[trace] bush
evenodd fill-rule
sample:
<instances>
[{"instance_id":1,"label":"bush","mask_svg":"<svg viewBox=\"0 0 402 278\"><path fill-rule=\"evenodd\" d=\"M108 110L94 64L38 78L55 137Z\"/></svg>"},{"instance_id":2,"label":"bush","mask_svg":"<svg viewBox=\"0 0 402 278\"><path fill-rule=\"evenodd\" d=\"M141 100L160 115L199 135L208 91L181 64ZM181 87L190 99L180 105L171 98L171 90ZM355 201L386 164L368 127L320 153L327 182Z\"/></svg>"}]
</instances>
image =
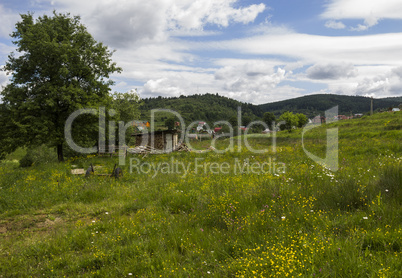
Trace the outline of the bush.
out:
<instances>
[{"instance_id":1,"label":"bush","mask_svg":"<svg viewBox=\"0 0 402 278\"><path fill-rule=\"evenodd\" d=\"M20 166L23 167L29 167L33 165L34 164L44 164L57 162L57 155L54 149L48 147L44 145L37 147L28 149L26 154L20 161Z\"/></svg>"},{"instance_id":2,"label":"bush","mask_svg":"<svg viewBox=\"0 0 402 278\"><path fill-rule=\"evenodd\" d=\"M32 155L28 153L19 161L20 167L28 167L32 166L33 162Z\"/></svg>"},{"instance_id":3,"label":"bush","mask_svg":"<svg viewBox=\"0 0 402 278\"><path fill-rule=\"evenodd\" d=\"M68 144L63 144L63 153L64 159L67 159L75 157L81 157L83 158L87 156L89 154L85 153L78 152L70 148ZM75 140L75 143L79 146L83 148L88 148L92 147L97 146L97 142L92 140ZM108 146L108 142L106 142L106 146Z\"/></svg>"}]
</instances>

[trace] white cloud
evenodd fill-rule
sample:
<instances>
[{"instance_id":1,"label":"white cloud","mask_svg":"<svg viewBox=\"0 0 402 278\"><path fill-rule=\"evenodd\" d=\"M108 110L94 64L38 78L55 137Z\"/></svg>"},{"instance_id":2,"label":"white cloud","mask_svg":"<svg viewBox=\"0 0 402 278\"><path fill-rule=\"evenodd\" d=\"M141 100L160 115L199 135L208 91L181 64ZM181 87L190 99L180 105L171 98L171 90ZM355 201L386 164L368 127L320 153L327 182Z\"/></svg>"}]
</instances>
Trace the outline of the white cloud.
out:
<instances>
[{"instance_id":1,"label":"white cloud","mask_svg":"<svg viewBox=\"0 0 402 278\"><path fill-rule=\"evenodd\" d=\"M20 18L18 14L14 13L9 9L4 8L4 7L1 3L0 6L0 16L1 20L0 29L0 39L1 37L5 38L9 38L9 36L12 32L14 28L15 24L19 19Z\"/></svg>"},{"instance_id":2,"label":"white cloud","mask_svg":"<svg viewBox=\"0 0 402 278\"><path fill-rule=\"evenodd\" d=\"M384 94L389 90L389 82L388 78L376 77L378 78L371 79L365 78L362 82L357 85L356 91L357 95L370 96L376 96L380 97L385 95Z\"/></svg>"},{"instance_id":3,"label":"white cloud","mask_svg":"<svg viewBox=\"0 0 402 278\"><path fill-rule=\"evenodd\" d=\"M230 91L225 91L218 94L231 98L241 101L256 104L261 104L283 100L287 99L292 98L300 97L305 91L302 89L289 86L279 86L263 91L238 92Z\"/></svg>"},{"instance_id":4,"label":"white cloud","mask_svg":"<svg viewBox=\"0 0 402 278\"><path fill-rule=\"evenodd\" d=\"M166 78L162 78L160 79L154 80L150 80L146 82L141 93L148 95L154 96L158 95L167 96L178 96L183 93L184 93L183 89L181 89L179 84L171 84L174 83L178 83Z\"/></svg>"},{"instance_id":5,"label":"white cloud","mask_svg":"<svg viewBox=\"0 0 402 278\"><path fill-rule=\"evenodd\" d=\"M109 45L120 47L129 47L136 43L157 42L163 41L167 38L164 32L165 17L164 12L167 6L163 1L148 0L150 1L121 1L115 2L101 1L92 9L90 13L84 15L83 20L90 23L91 28L96 37L99 37Z\"/></svg>"},{"instance_id":6,"label":"white cloud","mask_svg":"<svg viewBox=\"0 0 402 278\"><path fill-rule=\"evenodd\" d=\"M238 0L151 0L147 1L133 0L114 1L110 0L87 1L77 0L54 0L52 8L47 4L51 0L35 0L41 10L48 8L47 14L51 14L51 9L55 9L59 12L69 12L73 15L81 15L82 21L95 38L116 49L112 59L123 68L123 74L111 76L117 81L116 90L126 91L136 86L142 97L161 95L166 96L211 92L253 103L271 102L310 93L311 91L284 85L286 80L303 82L301 87L308 88L309 84L315 83L312 90L318 90L328 84L328 89L324 91L346 94L363 94L377 91L386 94L396 94L401 80L398 67L402 65L402 33L382 34L377 35L333 37L297 33L283 25L275 25L267 21L256 26L251 24L243 38L223 41L219 35L229 36L224 29L232 24L247 24L255 21L256 17L269 8L262 4L239 7L246 2ZM383 18L402 18L402 10L398 11L399 1L390 0L380 4L389 8L379 8L380 1L336 0L330 2L322 16L326 21L326 28L347 29L344 19L362 19L361 24L353 27L357 30L364 30L376 24ZM215 42L201 38L185 39L193 36L215 36ZM9 54L10 50L0 43L0 56ZM222 53L227 57L242 57L242 59L219 58ZM7 13L0 10L1 19ZM313 65L306 72L305 67ZM43 15L37 10L36 15Z\"/></svg>"},{"instance_id":7,"label":"white cloud","mask_svg":"<svg viewBox=\"0 0 402 278\"><path fill-rule=\"evenodd\" d=\"M258 14L265 10L265 5L263 4L256 5L254 4L247 7L239 8L233 8L233 4L237 2L237 0L225 0L221 1L207 0L184 0L182 1L172 1L171 7L168 11L168 18L170 25L172 28L176 27L180 29L202 29L204 25L209 23L224 27L228 26L230 22L237 22L246 24L254 21Z\"/></svg>"},{"instance_id":8,"label":"white cloud","mask_svg":"<svg viewBox=\"0 0 402 278\"><path fill-rule=\"evenodd\" d=\"M227 66L216 71L215 75L215 79L223 83L223 87L226 91L239 92L263 92L276 87L281 81L285 79L285 70L278 68L275 70L272 66L261 61L251 61L239 66Z\"/></svg>"},{"instance_id":9,"label":"white cloud","mask_svg":"<svg viewBox=\"0 0 402 278\"><path fill-rule=\"evenodd\" d=\"M223 34L221 33L223 32L215 31L197 30L192 30L178 29L174 29L176 30L171 30L169 31L169 35L172 37L196 37L211 36L215 36Z\"/></svg>"},{"instance_id":10,"label":"white cloud","mask_svg":"<svg viewBox=\"0 0 402 278\"><path fill-rule=\"evenodd\" d=\"M402 66L400 67L399 67L392 69L391 73L396 76L400 78L402 78Z\"/></svg>"},{"instance_id":11,"label":"white cloud","mask_svg":"<svg viewBox=\"0 0 402 278\"><path fill-rule=\"evenodd\" d=\"M344 61L355 64L386 64L398 66L402 63L402 33L392 33L375 35L359 36L347 36L343 37L339 36L334 37L292 33L281 35L271 34L240 39L216 42L210 42L192 46L219 50L234 51L247 54L258 55L281 55L301 61L305 64L322 63L339 63L339 61Z\"/></svg>"},{"instance_id":12,"label":"white cloud","mask_svg":"<svg viewBox=\"0 0 402 278\"><path fill-rule=\"evenodd\" d=\"M257 25L252 25L248 30L248 34L250 35L254 35L281 34L285 34L292 33L295 31L294 30L285 25L281 25L273 24L270 20L270 14L269 16L265 18L265 20Z\"/></svg>"},{"instance_id":13,"label":"white cloud","mask_svg":"<svg viewBox=\"0 0 402 278\"><path fill-rule=\"evenodd\" d=\"M188 71L169 72L163 71L155 72L155 78L149 79L139 91L142 97L148 97L160 95L165 96L175 96L207 92L214 93L218 92L221 95L233 98L239 100L257 104L286 99L288 97L295 97L304 90L288 86L278 86L282 80L286 78L286 71L273 65L276 65L270 61L265 62L256 60L251 61L231 59L217 60L215 64L221 64L225 63L229 65L216 70L214 69L203 69L199 68L192 72Z\"/></svg>"},{"instance_id":14,"label":"white cloud","mask_svg":"<svg viewBox=\"0 0 402 278\"><path fill-rule=\"evenodd\" d=\"M371 27L377 25L377 24L379 20L377 18L371 17L369 18L365 18L363 26L362 24L358 24L357 27L352 27L351 30L354 31L363 31L367 30Z\"/></svg>"},{"instance_id":15,"label":"white cloud","mask_svg":"<svg viewBox=\"0 0 402 278\"><path fill-rule=\"evenodd\" d=\"M328 87L328 91L335 94L348 95L360 95L367 96L386 97L402 95L402 67L398 67L385 65L356 65L354 67L358 73L358 74L352 77L344 77L339 79L309 80L317 83L326 84ZM300 80L304 80L302 75L296 77Z\"/></svg>"},{"instance_id":16,"label":"white cloud","mask_svg":"<svg viewBox=\"0 0 402 278\"><path fill-rule=\"evenodd\" d=\"M0 63L5 63L6 60L8 60L8 56L11 52L15 51L15 47L4 44L0 42Z\"/></svg>"},{"instance_id":17,"label":"white cloud","mask_svg":"<svg viewBox=\"0 0 402 278\"><path fill-rule=\"evenodd\" d=\"M94 34L95 38L99 39L112 46L119 47L132 47L136 44L153 43L160 43L166 41L170 35L184 34L188 35L192 31L197 35L201 34L205 25L212 24L223 27L227 27L231 22L246 24L254 21L259 14L263 12L266 8L264 4L255 4L239 8L233 7L239 0L223 0L219 1L209 0L150 0L146 1L138 0L122 0L117 2L110 0L85 1L77 0L53 0L55 8L81 15L84 23L88 25L89 31Z\"/></svg>"},{"instance_id":18,"label":"white cloud","mask_svg":"<svg viewBox=\"0 0 402 278\"><path fill-rule=\"evenodd\" d=\"M277 86L291 73L284 71L286 70L278 66L278 64L282 64L278 61L260 60L224 59L216 62L217 65L227 64L215 72L215 84L220 88L219 92L223 95L236 99L258 104L283 99L303 90L287 86Z\"/></svg>"},{"instance_id":19,"label":"white cloud","mask_svg":"<svg viewBox=\"0 0 402 278\"><path fill-rule=\"evenodd\" d=\"M325 27L332 29L344 29L346 28L345 24L341 23L343 22L332 20L325 22Z\"/></svg>"},{"instance_id":20,"label":"white cloud","mask_svg":"<svg viewBox=\"0 0 402 278\"><path fill-rule=\"evenodd\" d=\"M381 0L331 0L329 4L326 5L326 10L321 15L322 18L329 19L363 19L365 24L360 24L355 27L351 28L351 30L358 31L363 31L377 24L380 19L402 19L402 2L399 0L389 0L385 1Z\"/></svg>"},{"instance_id":21,"label":"white cloud","mask_svg":"<svg viewBox=\"0 0 402 278\"><path fill-rule=\"evenodd\" d=\"M113 87L120 88L125 88L130 85L128 84L124 81L122 81L120 82L114 85L116 86Z\"/></svg>"},{"instance_id":22,"label":"white cloud","mask_svg":"<svg viewBox=\"0 0 402 278\"><path fill-rule=\"evenodd\" d=\"M363 0L331 0L327 6L326 4L326 9L321 16L328 19L354 19L383 18L398 19L402 19L402 2L399 0L369 0L371 1Z\"/></svg>"},{"instance_id":23,"label":"white cloud","mask_svg":"<svg viewBox=\"0 0 402 278\"><path fill-rule=\"evenodd\" d=\"M0 91L1 91L2 87L5 87L6 86L9 79L8 78L8 77L5 72L0 70ZM4 66L0 66L0 69L3 67Z\"/></svg>"},{"instance_id":24,"label":"white cloud","mask_svg":"<svg viewBox=\"0 0 402 278\"><path fill-rule=\"evenodd\" d=\"M153 97L158 95L167 96L175 96L193 94L197 93L216 92L216 88L209 85L213 84L213 75L208 73L185 71L179 72L169 71L171 72L162 71L158 73L157 72L155 77L146 81L143 87L139 89L139 92L142 97Z\"/></svg>"},{"instance_id":25,"label":"white cloud","mask_svg":"<svg viewBox=\"0 0 402 278\"><path fill-rule=\"evenodd\" d=\"M362 31L368 30L370 26L359 24L355 27L351 27L350 30L353 31L359 31L357 32Z\"/></svg>"},{"instance_id":26,"label":"white cloud","mask_svg":"<svg viewBox=\"0 0 402 278\"><path fill-rule=\"evenodd\" d=\"M317 64L307 69L306 73L309 78L314 79L320 80L323 79L330 79L335 80L343 78L348 78L353 77L357 75L357 69L350 63L340 63L336 64Z\"/></svg>"},{"instance_id":27,"label":"white cloud","mask_svg":"<svg viewBox=\"0 0 402 278\"><path fill-rule=\"evenodd\" d=\"M386 73L385 74L376 76L372 78L365 78L357 85L356 90L356 94L360 95L369 96L384 97L402 95L402 67L397 67Z\"/></svg>"}]
</instances>

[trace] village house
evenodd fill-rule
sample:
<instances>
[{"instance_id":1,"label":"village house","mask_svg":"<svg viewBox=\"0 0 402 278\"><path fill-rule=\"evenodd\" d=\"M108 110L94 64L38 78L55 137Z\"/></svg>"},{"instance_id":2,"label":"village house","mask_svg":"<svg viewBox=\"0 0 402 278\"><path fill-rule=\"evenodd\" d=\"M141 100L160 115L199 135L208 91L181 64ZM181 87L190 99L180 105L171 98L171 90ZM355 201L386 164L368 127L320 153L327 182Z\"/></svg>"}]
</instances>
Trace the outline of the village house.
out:
<instances>
[{"instance_id":1,"label":"village house","mask_svg":"<svg viewBox=\"0 0 402 278\"><path fill-rule=\"evenodd\" d=\"M261 132L264 134L266 134L271 132L269 128L267 128Z\"/></svg>"},{"instance_id":2,"label":"village house","mask_svg":"<svg viewBox=\"0 0 402 278\"><path fill-rule=\"evenodd\" d=\"M324 123L326 122L326 118L323 116L317 116L315 117L310 121L314 124L319 124Z\"/></svg>"},{"instance_id":3,"label":"village house","mask_svg":"<svg viewBox=\"0 0 402 278\"><path fill-rule=\"evenodd\" d=\"M336 118L339 120L346 120L351 118L353 117L349 117L344 115L338 115Z\"/></svg>"}]
</instances>

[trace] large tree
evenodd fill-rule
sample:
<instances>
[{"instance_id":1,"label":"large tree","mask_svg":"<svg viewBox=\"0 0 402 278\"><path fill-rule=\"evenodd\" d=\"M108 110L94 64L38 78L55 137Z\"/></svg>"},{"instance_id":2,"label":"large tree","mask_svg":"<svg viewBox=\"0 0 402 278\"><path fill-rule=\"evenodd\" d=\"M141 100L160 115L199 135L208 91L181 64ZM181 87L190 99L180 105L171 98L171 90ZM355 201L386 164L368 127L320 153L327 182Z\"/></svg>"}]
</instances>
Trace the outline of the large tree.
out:
<instances>
[{"instance_id":1,"label":"large tree","mask_svg":"<svg viewBox=\"0 0 402 278\"><path fill-rule=\"evenodd\" d=\"M0 136L1 141L5 142L9 151L21 145L28 146L44 144L57 147L58 161L63 161L64 128L65 122L70 114L80 108L108 106L111 100L109 93L110 87L114 82L109 79L110 73L122 71L111 59L112 53L107 46L97 42L80 22L80 17L53 12L52 16L45 15L35 20L31 13L21 15L21 21L16 23L15 30L11 35L13 42L17 47L18 55L11 53L5 66L4 70L12 74L11 81L1 93L3 104L0 111L0 121L7 122L9 126ZM81 120L77 121L74 130L84 134L87 130L82 128L96 125L96 117L80 116Z\"/></svg>"}]
</instances>

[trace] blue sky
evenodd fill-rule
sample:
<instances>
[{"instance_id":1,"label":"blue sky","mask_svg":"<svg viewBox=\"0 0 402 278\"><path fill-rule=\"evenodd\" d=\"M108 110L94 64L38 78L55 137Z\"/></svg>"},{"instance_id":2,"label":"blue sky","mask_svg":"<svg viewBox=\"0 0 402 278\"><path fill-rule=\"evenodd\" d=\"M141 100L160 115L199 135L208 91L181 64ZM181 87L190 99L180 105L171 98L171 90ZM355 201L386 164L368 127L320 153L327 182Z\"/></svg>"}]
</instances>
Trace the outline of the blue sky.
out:
<instances>
[{"instance_id":1,"label":"blue sky","mask_svg":"<svg viewBox=\"0 0 402 278\"><path fill-rule=\"evenodd\" d=\"M115 50L114 61L123 68L123 73L111 77L116 82L113 91L125 92L136 88L141 97L190 95L197 93L218 93L241 101L259 104L297 97L309 94L324 93L385 97L402 95L402 0L275 0L269 1L247 0L124 0L120 1L104 0L93 1L71 0L0 0L0 66L4 65L8 55L14 48L9 36L21 13L34 12L36 16L51 14L53 10L79 15L93 37ZM8 79L4 72L0 72L0 85L7 85Z\"/></svg>"}]
</instances>

